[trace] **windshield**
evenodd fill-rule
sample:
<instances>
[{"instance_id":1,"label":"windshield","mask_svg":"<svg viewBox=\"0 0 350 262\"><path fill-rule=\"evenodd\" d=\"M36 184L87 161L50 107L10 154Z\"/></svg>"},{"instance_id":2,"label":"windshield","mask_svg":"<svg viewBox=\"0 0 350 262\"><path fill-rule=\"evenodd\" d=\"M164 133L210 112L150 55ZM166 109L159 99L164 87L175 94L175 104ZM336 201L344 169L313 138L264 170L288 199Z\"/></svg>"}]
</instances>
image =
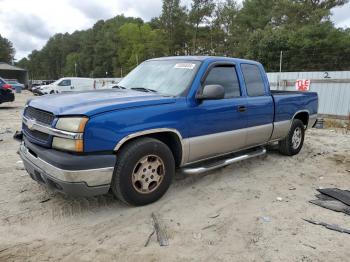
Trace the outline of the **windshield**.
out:
<instances>
[{"instance_id":1,"label":"windshield","mask_svg":"<svg viewBox=\"0 0 350 262\"><path fill-rule=\"evenodd\" d=\"M185 91L190 84L199 67L200 61L161 60L154 60L152 61L147 61L143 63L130 72L130 73L117 85L128 89L133 89L143 91L151 90L161 94L175 96L180 95L184 91Z\"/></svg>"}]
</instances>

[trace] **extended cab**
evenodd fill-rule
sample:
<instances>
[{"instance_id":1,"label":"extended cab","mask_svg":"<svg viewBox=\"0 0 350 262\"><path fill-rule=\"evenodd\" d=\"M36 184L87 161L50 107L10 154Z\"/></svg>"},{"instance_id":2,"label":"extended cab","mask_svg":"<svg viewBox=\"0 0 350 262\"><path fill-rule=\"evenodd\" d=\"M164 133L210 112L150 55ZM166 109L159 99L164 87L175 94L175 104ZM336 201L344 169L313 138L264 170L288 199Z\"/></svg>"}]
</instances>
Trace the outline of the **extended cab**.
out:
<instances>
[{"instance_id":1,"label":"extended cab","mask_svg":"<svg viewBox=\"0 0 350 262\"><path fill-rule=\"evenodd\" d=\"M230 164L237 161L264 154L266 144L279 141L279 149L282 154L291 156L297 154L302 148L306 128L313 126L316 120L318 104L317 94L312 92L296 92L270 91L268 81L262 65L257 62L233 58L217 57L167 57L145 61L131 72L113 89L46 96L31 100L26 104L23 116L23 141L20 147L20 154L26 169L32 178L52 189L69 194L87 196L104 194L110 191L121 200L132 205L144 205L157 200L166 192L177 169L188 174L195 174Z\"/></svg>"}]
</instances>

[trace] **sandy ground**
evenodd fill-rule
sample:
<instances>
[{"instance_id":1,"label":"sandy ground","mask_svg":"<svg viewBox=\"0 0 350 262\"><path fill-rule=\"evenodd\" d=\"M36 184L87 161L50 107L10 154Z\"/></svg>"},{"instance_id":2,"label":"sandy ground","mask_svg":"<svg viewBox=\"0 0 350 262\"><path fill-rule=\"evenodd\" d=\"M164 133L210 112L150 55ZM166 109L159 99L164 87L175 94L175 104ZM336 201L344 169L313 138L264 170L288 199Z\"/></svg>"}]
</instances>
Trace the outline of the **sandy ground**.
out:
<instances>
[{"instance_id":1,"label":"sandy ground","mask_svg":"<svg viewBox=\"0 0 350 262\"><path fill-rule=\"evenodd\" d=\"M292 157L281 156L276 151L270 150L266 156L239 163L205 174L194 176L186 176L179 174L168 192L160 201L146 207L126 207L109 195L90 198L70 198L57 193L51 193L31 179L16 163L20 159L16 152L19 144L12 139L13 131L20 129L20 113L26 99L31 96L27 92L17 95L15 103L0 104L0 261L184 261L348 261L350 256L349 242L350 236L307 223L301 218L309 218L337 224L350 230L350 216L330 211L308 203L313 198L318 187L337 187L350 190L350 134L343 130L309 130L302 150L299 155ZM153 229L151 212L156 212L165 226L169 239L169 247L159 247L154 234L148 246L144 247L147 238ZM276 197L281 197L283 201L278 201Z\"/></svg>"}]
</instances>

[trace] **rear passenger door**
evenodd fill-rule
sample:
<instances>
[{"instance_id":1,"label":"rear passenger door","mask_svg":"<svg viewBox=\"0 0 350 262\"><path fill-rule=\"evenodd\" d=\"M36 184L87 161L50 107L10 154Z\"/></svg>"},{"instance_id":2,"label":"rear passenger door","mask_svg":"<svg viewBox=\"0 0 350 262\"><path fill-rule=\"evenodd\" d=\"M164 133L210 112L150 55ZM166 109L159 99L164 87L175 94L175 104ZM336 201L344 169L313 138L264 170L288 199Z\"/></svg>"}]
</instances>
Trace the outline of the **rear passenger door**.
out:
<instances>
[{"instance_id":1,"label":"rear passenger door","mask_svg":"<svg viewBox=\"0 0 350 262\"><path fill-rule=\"evenodd\" d=\"M237 75L235 66L232 64L216 64L209 68L207 73L202 82L202 87L209 85L218 84L223 86L225 90L225 95L224 99L214 100L206 100L200 101L198 105L189 110L190 118L189 128L190 138L189 137L190 152L189 161L191 162L240 149L245 145L246 131L246 117L244 112L240 112L239 109L246 106L246 98L242 96L240 86Z\"/></svg>"},{"instance_id":2,"label":"rear passenger door","mask_svg":"<svg viewBox=\"0 0 350 262\"><path fill-rule=\"evenodd\" d=\"M273 127L274 103L271 94L270 96L269 88L266 81L264 81L264 73L263 68L255 64L241 64L241 68L246 88L247 96L247 135L246 146L252 146L266 143L269 139L272 133Z\"/></svg>"}]
</instances>

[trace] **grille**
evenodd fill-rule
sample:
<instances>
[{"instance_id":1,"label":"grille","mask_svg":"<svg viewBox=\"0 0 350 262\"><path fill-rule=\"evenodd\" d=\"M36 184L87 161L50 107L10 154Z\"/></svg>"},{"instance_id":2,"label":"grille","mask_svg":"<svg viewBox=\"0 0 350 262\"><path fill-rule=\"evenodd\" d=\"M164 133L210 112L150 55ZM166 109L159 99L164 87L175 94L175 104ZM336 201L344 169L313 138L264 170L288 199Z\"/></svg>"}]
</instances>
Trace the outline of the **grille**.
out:
<instances>
[{"instance_id":1,"label":"grille","mask_svg":"<svg viewBox=\"0 0 350 262\"><path fill-rule=\"evenodd\" d=\"M54 119L54 115L52 113L41 110L32 107L28 107L25 109L24 116L28 118L34 119L38 122L51 126L52 123Z\"/></svg>"},{"instance_id":2,"label":"grille","mask_svg":"<svg viewBox=\"0 0 350 262\"><path fill-rule=\"evenodd\" d=\"M35 139L39 140L43 142L45 142L49 140L49 135L45 133L35 130L31 130L26 126L24 124L24 128L25 134L27 134L31 137Z\"/></svg>"}]
</instances>

